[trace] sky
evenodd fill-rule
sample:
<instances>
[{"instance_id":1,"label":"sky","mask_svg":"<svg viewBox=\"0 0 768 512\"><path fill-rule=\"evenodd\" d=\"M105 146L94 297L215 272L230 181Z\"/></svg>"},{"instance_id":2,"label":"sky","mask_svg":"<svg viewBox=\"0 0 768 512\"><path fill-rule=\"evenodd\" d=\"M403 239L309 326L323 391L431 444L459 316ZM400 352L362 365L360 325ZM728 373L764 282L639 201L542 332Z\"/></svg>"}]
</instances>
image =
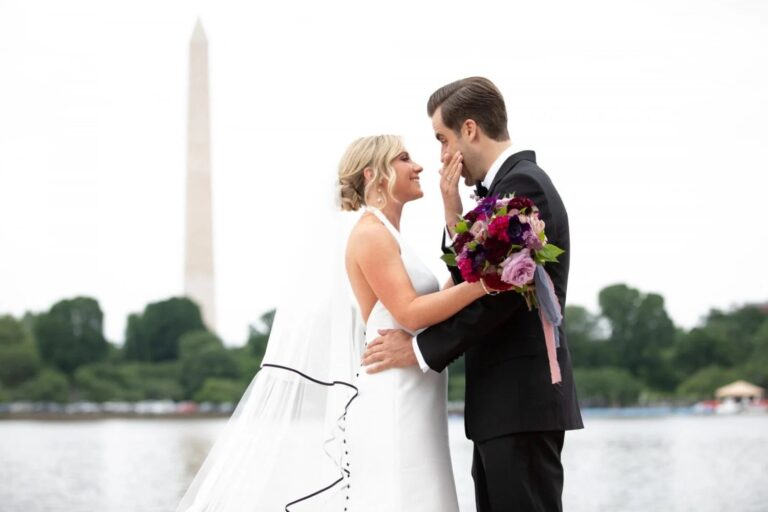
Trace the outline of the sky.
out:
<instances>
[{"instance_id":1,"label":"sky","mask_svg":"<svg viewBox=\"0 0 768 512\"><path fill-rule=\"evenodd\" d=\"M198 16L209 39L217 331L229 346L243 345L250 325L285 292L286 276L323 270L312 267L311 253L323 249L323 231L301 229L314 203L330 195L340 156L353 138L380 133L401 134L414 160L422 164L425 197L404 208L402 235L442 281L449 275L439 258L442 208L438 187L439 151L425 107L432 90L459 78L481 74L493 80L505 95L513 147L536 150L539 165L551 176L568 209L571 232L571 268L567 301L597 312L597 292L615 282L663 295L672 320L685 329L697 325L709 310L768 300L768 240L764 196L768 178L768 4L759 0L654 0L633 3L602 0L535 2L371 2L85 1L0 0L0 314L44 311L60 299L84 295L97 298L104 312L107 339L121 344L128 314L183 291L188 43Z\"/></svg>"}]
</instances>

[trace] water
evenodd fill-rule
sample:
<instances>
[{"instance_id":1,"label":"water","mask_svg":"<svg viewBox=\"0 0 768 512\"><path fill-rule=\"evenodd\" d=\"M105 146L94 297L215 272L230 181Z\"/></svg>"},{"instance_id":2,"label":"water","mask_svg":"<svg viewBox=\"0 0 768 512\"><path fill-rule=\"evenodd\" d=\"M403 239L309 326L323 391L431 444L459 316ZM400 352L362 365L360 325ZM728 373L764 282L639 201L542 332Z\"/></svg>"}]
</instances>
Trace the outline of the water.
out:
<instances>
[{"instance_id":1,"label":"water","mask_svg":"<svg viewBox=\"0 0 768 512\"><path fill-rule=\"evenodd\" d=\"M563 506L569 512L620 511L768 511L768 415L731 417L679 417L618 419L587 417L587 429L567 434L563 458L566 474ZM0 512L94 512L172 512L226 419L110 419L89 421L0 421ZM452 416L450 424L454 468L463 512L474 512L472 484L470 473L472 446L463 436L463 419Z\"/></svg>"}]
</instances>

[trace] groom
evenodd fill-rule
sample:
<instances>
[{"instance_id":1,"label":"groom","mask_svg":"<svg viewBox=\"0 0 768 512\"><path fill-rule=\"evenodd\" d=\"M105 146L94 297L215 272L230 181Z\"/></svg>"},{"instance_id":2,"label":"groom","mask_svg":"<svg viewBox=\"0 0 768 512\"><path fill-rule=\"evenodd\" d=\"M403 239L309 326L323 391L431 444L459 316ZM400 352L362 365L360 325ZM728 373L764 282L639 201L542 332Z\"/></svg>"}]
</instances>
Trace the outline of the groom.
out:
<instances>
[{"instance_id":1,"label":"groom","mask_svg":"<svg viewBox=\"0 0 768 512\"><path fill-rule=\"evenodd\" d=\"M467 437L474 442L473 474L478 512L562 511L563 472L561 457L565 431L583 428L573 377L569 350L563 325L559 326L560 346L556 353L562 374L562 383L552 385L544 336L538 310L529 311L522 296L514 292L485 296L450 318L425 330L415 337L401 330L380 331L381 336L369 344L362 363L373 373L396 367L420 366L423 371L441 371L463 354L466 367L465 428ZM534 151L513 152L507 129L507 113L502 95L492 82L479 76L452 82L434 92L428 102L428 111L447 168L448 157L459 152L463 158L462 175L467 185L476 187L477 194L528 196L538 207L550 242L565 250L558 263L548 263L546 268L552 280L561 306L565 309L570 253L568 217L562 201L550 178L537 164ZM447 220L450 228L462 210L457 187L442 187ZM454 283L463 281L457 268L449 267ZM444 238L443 251L448 251Z\"/></svg>"}]
</instances>

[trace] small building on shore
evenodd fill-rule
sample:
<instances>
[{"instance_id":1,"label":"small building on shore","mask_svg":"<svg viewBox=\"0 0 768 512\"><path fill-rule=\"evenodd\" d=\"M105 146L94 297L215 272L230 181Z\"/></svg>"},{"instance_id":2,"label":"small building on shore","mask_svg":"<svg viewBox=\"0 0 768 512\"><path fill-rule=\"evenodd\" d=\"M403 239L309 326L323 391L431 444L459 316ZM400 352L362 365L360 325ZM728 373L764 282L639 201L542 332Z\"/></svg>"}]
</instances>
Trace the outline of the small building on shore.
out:
<instances>
[{"instance_id":1,"label":"small building on shore","mask_svg":"<svg viewBox=\"0 0 768 512\"><path fill-rule=\"evenodd\" d=\"M740 380L719 388L715 391L715 397L719 400L723 401L730 400L739 403L743 403L747 404L756 403L763 399L765 395L765 389L742 380Z\"/></svg>"}]
</instances>

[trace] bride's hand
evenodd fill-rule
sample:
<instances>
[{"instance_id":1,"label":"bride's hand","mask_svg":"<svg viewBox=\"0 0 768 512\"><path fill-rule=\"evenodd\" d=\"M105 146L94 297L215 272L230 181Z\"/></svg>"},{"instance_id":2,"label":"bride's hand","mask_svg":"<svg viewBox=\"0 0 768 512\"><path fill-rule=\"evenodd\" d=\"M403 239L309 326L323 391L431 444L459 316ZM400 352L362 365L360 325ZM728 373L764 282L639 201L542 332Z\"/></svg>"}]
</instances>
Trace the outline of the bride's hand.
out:
<instances>
[{"instance_id":1,"label":"bride's hand","mask_svg":"<svg viewBox=\"0 0 768 512\"><path fill-rule=\"evenodd\" d=\"M444 204L446 225L452 230L463 211L462 204L458 189L458 184L463 168L463 156L457 151L452 157L447 153L443 155L443 166L440 172L441 177L440 182L440 188Z\"/></svg>"}]
</instances>

